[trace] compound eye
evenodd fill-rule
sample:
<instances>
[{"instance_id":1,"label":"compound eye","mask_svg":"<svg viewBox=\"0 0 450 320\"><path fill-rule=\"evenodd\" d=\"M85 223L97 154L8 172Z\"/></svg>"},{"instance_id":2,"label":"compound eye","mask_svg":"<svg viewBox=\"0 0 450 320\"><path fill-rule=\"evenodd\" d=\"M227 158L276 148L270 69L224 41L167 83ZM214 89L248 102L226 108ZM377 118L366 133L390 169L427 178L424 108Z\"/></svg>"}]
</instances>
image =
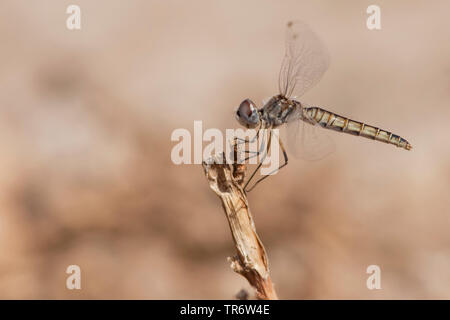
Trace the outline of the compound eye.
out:
<instances>
[{"instance_id":1,"label":"compound eye","mask_svg":"<svg viewBox=\"0 0 450 320\"><path fill-rule=\"evenodd\" d=\"M236 115L238 120L240 124L248 128L254 128L258 125L260 120L259 117L258 111L255 105L250 99L247 99L242 102L237 110Z\"/></svg>"},{"instance_id":2,"label":"compound eye","mask_svg":"<svg viewBox=\"0 0 450 320\"><path fill-rule=\"evenodd\" d=\"M246 119L250 118L252 114L256 111L256 108L254 104L250 99L245 99L240 105L237 111L237 115Z\"/></svg>"}]
</instances>

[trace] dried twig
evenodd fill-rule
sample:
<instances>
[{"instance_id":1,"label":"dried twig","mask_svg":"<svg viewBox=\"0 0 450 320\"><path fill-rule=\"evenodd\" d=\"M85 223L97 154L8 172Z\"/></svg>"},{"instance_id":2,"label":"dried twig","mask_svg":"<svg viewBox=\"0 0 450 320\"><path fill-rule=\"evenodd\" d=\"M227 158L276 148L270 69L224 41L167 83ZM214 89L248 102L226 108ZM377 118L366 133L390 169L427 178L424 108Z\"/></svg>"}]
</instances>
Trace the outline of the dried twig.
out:
<instances>
[{"instance_id":1,"label":"dried twig","mask_svg":"<svg viewBox=\"0 0 450 320\"><path fill-rule=\"evenodd\" d=\"M235 163L231 165L227 164L224 156L220 156L209 160L203 164L204 171L211 188L220 198L230 227L237 252L236 256L227 258L231 263L232 269L246 278L252 287L256 288L256 295L258 299L278 299L269 274L269 263L265 249L256 231L252 216L250 212L246 195L242 188L242 184L244 179L245 165Z\"/></svg>"}]
</instances>

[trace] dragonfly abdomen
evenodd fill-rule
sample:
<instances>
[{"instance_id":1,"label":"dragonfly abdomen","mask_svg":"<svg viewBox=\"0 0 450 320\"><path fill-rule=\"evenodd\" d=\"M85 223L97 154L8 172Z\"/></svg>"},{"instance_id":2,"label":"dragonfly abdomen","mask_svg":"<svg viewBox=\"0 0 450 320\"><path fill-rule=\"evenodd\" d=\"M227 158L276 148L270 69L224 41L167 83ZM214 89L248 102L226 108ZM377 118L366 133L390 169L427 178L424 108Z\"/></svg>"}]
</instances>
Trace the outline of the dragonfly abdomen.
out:
<instances>
[{"instance_id":1,"label":"dragonfly abdomen","mask_svg":"<svg viewBox=\"0 0 450 320\"><path fill-rule=\"evenodd\" d=\"M409 150L413 147L405 139L391 132L357 121L344 117L318 107L309 107L305 110L310 120L318 124L324 128L359 136L395 145L402 148Z\"/></svg>"}]
</instances>

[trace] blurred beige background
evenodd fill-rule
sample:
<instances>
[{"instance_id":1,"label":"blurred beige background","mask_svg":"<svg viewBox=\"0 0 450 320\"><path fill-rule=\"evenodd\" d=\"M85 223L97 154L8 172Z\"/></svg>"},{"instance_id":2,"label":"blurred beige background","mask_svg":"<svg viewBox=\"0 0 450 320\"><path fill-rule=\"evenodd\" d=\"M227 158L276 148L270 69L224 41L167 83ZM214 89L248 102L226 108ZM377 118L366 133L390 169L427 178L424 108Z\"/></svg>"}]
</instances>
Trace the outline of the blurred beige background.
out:
<instances>
[{"instance_id":1,"label":"blurred beige background","mask_svg":"<svg viewBox=\"0 0 450 320\"><path fill-rule=\"evenodd\" d=\"M281 299L382 299L450 298L450 147L449 143L450 95L450 5L448 1L284 1L55 1L20 1L4 0L0 2L0 144L0 298L228 299L249 284L231 271L226 258L235 252L220 202L209 189L200 165L172 165L170 133L176 128L193 129L193 120L203 120L204 128L238 128L234 115L235 107L246 97L258 102L277 93L278 72L284 52L284 26L291 19L305 20L321 37L329 50L332 63L324 79L304 96L302 100L398 133L414 145L411 152L363 139L331 132L337 148L334 154L318 162L292 161L288 167L258 187L249 197L258 231L268 251L273 279ZM65 286L67 265L78 264L82 272L82 291L68 291ZM381 6L381 31L369 31L366 27L366 8L373 3ZM67 5L78 4L82 11L82 30L66 30ZM382 267L381 290L366 289L366 268L373 263Z\"/></svg>"}]
</instances>

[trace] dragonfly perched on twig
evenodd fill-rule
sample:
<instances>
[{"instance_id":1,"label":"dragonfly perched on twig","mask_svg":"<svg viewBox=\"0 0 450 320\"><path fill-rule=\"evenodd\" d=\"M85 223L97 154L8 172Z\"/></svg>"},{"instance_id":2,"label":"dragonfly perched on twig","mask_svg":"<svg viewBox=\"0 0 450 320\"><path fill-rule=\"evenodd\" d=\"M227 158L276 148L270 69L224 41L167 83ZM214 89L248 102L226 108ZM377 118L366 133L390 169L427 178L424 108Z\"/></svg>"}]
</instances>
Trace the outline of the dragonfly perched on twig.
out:
<instances>
[{"instance_id":1,"label":"dragonfly perched on twig","mask_svg":"<svg viewBox=\"0 0 450 320\"><path fill-rule=\"evenodd\" d=\"M332 140L314 128L319 127L333 130L384 142L408 150L412 148L411 144L403 138L386 130L341 116L335 113L316 106L310 106L305 103L296 100L317 83L329 67L329 57L327 51L318 36L303 22L297 21L287 23L286 42L286 51L279 75L279 94L274 96L259 109L250 99L246 99L241 103L236 112L236 117L240 124L247 128L258 129L254 139L245 139L245 143L251 142L258 138L261 129L268 129L267 143L264 150L257 151L255 157L263 152L266 157L273 134L273 129L285 124L288 132L288 147L302 158L311 160L320 159L332 152L334 148ZM269 175L264 175L248 190L247 187L263 163L263 157L257 167L244 186L244 190L248 191L252 190L257 184ZM277 136L284 158L284 162L277 170L287 165L288 161L287 153L281 139Z\"/></svg>"}]
</instances>

